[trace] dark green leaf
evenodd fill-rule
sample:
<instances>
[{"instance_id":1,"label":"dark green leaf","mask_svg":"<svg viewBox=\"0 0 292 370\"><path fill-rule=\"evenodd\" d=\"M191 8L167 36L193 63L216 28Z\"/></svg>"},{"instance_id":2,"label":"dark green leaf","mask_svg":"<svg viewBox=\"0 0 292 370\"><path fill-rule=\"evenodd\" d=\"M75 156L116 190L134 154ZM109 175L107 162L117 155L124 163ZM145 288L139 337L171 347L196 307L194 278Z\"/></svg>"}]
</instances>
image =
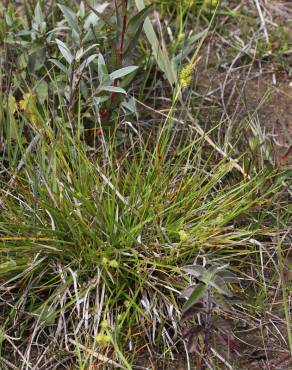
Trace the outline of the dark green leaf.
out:
<instances>
[{"instance_id":1,"label":"dark green leaf","mask_svg":"<svg viewBox=\"0 0 292 370\"><path fill-rule=\"evenodd\" d=\"M216 275L214 278L209 280L208 284L216 289L222 294L228 297L232 297L232 293L231 292L228 288L225 282L221 277Z\"/></svg>"},{"instance_id":2,"label":"dark green leaf","mask_svg":"<svg viewBox=\"0 0 292 370\"><path fill-rule=\"evenodd\" d=\"M189 298L183 307L182 312L183 316L185 314L187 310L188 310L197 302L203 297L207 289L208 288L206 284L200 283L198 284L197 284Z\"/></svg>"},{"instance_id":3,"label":"dark green leaf","mask_svg":"<svg viewBox=\"0 0 292 370\"><path fill-rule=\"evenodd\" d=\"M216 275L221 277L226 283L240 283L240 281L238 277L232 272L227 270L217 271Z\"/></svg>"},{"instance_id":4,"label":"dark green leaf","mask_svg":"<svg viewBox=\"0 0 292 370\"><path fill-rule=\"evenodd\" d=\"M132 36L131 37L127 43L126 50L124 54L125 57L128 57L133 50L136 46L143 28L143 24L147 16L150 12L152 9L152 4L151 4L140 11L133 17L130 20L128 25L127 34Z\"/></svg>"}]
</instances>

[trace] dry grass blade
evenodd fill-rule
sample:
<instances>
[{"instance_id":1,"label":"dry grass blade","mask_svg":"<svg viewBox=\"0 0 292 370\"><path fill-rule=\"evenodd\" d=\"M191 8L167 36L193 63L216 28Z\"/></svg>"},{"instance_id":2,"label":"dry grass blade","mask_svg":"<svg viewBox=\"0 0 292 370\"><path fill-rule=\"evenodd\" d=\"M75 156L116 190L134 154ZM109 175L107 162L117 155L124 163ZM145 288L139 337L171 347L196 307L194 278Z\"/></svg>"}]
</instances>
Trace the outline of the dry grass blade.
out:
<instances>
[{"instance_id":1,"label":"dry grass blade","mask_svg":"<svg viewBox=\"0 0 292 370\"><path fill-rule=\"evenodd\" d=\"M76 346L76 348L80 348L81 349L87 353L94 357L106 365L110 365L114 367L114 368L118 368L122 369L127 370L127 368L119 364L105 356L100 354L93 350L88 348L81 344L70 338L67 340L72 344Z\"/></svg>"}]
</instances>

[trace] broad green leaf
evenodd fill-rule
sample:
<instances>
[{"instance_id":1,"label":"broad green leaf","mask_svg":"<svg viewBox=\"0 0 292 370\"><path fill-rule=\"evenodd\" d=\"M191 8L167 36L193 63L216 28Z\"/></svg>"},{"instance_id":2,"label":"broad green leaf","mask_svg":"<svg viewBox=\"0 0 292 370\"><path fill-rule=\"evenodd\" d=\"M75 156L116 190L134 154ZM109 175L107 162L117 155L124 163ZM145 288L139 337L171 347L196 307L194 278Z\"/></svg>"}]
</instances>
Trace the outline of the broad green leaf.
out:
<instances>
[{"instance_id":1,"label":"broad green leaf","mask_svg":"<svg viewBox=\"0 0 292 370\"><path fill-rule=\"evenodd\" d=\"M189 298L183 307L182 312L183 314L188 310L197 302L203 297L208 288L208 287L206 284L200 283L198 284L197 284Z\"/></svg>"},{"instance_id":2,"label":"broad green leaf","mask_svg":"<svg viewBox=\"0 0 292 370\"><path fill-rule=\"evenodd\" d=\"M56 39L56 42L58 46L61 53L68 63L71 65L72 62L74 58L69 49L65 43L58 39Z\"/></svg>"},{"instance_id":3,"label":"broad green leaf","mask_svg":"<svg viewBox=\"0 0 292 370\"><path fill-rule=\"evenodd\" d=\"M211 271L207 270L204 274L198 277L200 281L204 282L205 284L209 285L210 281L213 279L214 275L215 274Z\"/></svg>"},{"instance_id":4,"label":"broad green leaf","mask_svg":"<svg viewBox=\"0 0 292 370\"><path fill-rule=\"evenodd\" d=\"M117 70L113 72L109 75L110 77L110 79L114 80L125 76L131 73L137 69L139 67L135 66L129 66Z\"/></svg>"}]
</instances>

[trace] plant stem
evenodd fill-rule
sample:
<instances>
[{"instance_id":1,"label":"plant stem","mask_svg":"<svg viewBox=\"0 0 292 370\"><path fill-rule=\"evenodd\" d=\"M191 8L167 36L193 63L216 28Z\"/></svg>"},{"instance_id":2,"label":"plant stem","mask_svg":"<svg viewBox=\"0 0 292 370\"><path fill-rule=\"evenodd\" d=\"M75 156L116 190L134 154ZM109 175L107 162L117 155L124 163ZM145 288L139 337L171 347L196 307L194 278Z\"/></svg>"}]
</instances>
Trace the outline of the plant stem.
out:
<instances>
[{"instance_id":1,"label":"plant stem","mask_svg":"<svg viewBox=\"0 0 292 370\"><path fill-rule=\"evenodd\" d=\"M122 8L123 14L123 21L121 33L119 39L119 44L117 47L117 55L118 61L117 59L118 68L121 68L123 63L124 49L125 38L127 26L127 16L128 0L124 0L123 3L123 10ZM115 97L115 92L112 92L111 97L111 106L114 101ZM118 79L113 80L113 84L116 88L118 85Z\"/></svg>"},{"instance_id":2,"label":"plant stem","mask_svg":"<svg viewBox=\"0 0 292 370\"><path fill-rule=\"evenodd\" d=\"M200 370L204 370L206 369L206 365L205 360L208 355L210 348L210 335L212 323L211 321L212 319L212 310L211 293L209 288L207 291L207 312L205 316L204 333L205 334L204 339L204 347L202 357L201 359Z\"/></svg>"},{"instance_id":3,"label":"plant stem","mask_svg":"<svg viewBox=\"0 0 292 370\"><path fill-rule=\"evenodd\" d=\"M124 11L123 18L123 22L120 39L120 43L118 53L120 59L120 63L122 63L124 51L124 44L126 31L127 25L127 16L128 0L124 0L124 7L123 5Z\"/></svg>"}]
</instances>

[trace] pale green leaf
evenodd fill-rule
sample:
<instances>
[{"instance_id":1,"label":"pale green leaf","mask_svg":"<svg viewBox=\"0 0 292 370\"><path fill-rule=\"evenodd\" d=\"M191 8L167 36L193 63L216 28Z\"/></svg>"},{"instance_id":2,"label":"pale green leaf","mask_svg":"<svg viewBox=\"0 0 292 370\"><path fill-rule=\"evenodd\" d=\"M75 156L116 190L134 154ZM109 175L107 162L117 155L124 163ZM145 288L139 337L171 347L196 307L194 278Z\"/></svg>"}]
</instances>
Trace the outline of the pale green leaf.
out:
<instances>
[{"instance_id":1,"label":"pale green leaf","mask_svg":"<svg viewBox=\"0 0 292 370\"><path fill-rule=\"evenodd\" d=\"M127 75L131 73L137 69L139 67L135 66L130 66L119 69L113 72L109 75L112 80L118 79Z\"/></svg>"},{"instance_id":2,"label":"pale green leaf","mask_svg":"<svg viewBox=\"0 0 292 370\"><path fill-rule=\"evenodd\" d=\"M74 58L69 49L65 43L58 39L56 39L56 42L58 46L61 53L68 63L71 65L72 62Z\"/></svg>"},{"instance_id":3,"label":"pale green leaf","mask_svg":"<svg viewBox=\"0 0 292 370\"><path fill-rule=\"evenodd\" d=\"M98 90L103 91L105 91L117 93L121 93L126 95L127 94L125 90L123 88L114 86L103 86Z\"/></svg>"}]
</instances>

